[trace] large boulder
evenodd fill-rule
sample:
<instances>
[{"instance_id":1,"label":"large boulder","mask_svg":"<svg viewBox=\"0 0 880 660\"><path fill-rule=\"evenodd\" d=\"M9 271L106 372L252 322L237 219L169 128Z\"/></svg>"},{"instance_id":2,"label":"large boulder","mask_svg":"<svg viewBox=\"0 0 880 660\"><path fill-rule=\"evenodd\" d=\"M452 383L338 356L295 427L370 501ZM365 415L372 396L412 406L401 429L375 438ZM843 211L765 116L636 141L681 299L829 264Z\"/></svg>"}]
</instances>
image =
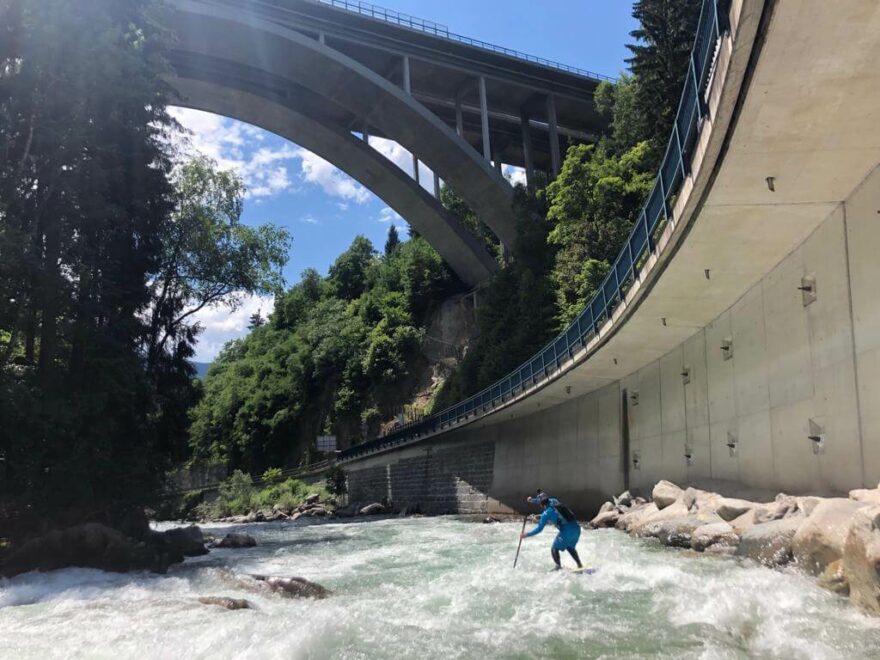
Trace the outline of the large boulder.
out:
<instances>
[{"instance_id":1,"label":"large boulder","mask_svg":"<svg viewBox=\"0 0 880 660\"><path fill-rule=\"evenodd\" d=\"M849 584L851 602L871 613L880 614L880 506L860 508L853 516L845 544L843 559L843 568Z\"/></svg>"},{"instance_id":2,"label":"large boulder","mask_svg":"<svg viewBox=\"0 0 880 660\"><path fill-rule=\"evenodd\" d=\"M320 498L319 494L316 493L312 493L306 496L305 503L307 505L313 505L318 502Z\"/></svg>"},{"instance_id":3,"label":"large boulder","mask_svg":"<svg viewBox=\"0 0 880 660\"><path fill-rule=\"evenodd\" d=\"M30 539L17 548L9 552L0 568L0 575L10 577L29 571L47 571L70 567L94 568L114 572L126 572L132 570L151 570L163 573L170 564L183 561L183 554L172 545L164 543L163 535L150 536L146 541L136 541L116 530L100 523L87 523L50 532L42 536Z\"/></svg>"},{"instance_id":4,"label":"large boulder","mask_svg":"<svg viewBox=\"0 0 880 660\"><path fill-rule=\"evenodd\" d=\"M768 566L784 565L792 559L792 541L803 521L803 517L797 516L756 524L747 530L742 536L736 552L737 556L750 559Z\"/></svg>"},{"instance_id":5,"label":"large boulder","mask_svg":"<svg viewBox=\"0 0 880 660\"><path fill-rule=\"evenodd\" d=\"M615 525L617 529L629 532L644 521L659 512L656 504L652 502L637 506L634 506L626 513L620 516Z\"/></svg>"},{"instance_id":6,"label":"large boulder","mask_svg":"<svg viewBox=\"0 0 880 660\"><path fill-rule=\"evenodd\" d=\"M843 498L831 498L820 502L798 530L792 541L792 550L794 559L802 569L813 575L819 575L829 565L842 557L850 524L856 511L867 506L865 503Z\"/></svg>"},{"instance_id":7,"label":"large boulder","mask_svg":"<svg viewBox=\"0 0 880 660\"><path fill-rule=\"evenodd\" d=\"M323 586L300 577L280 577L257 575L250 576L257 581L265 585L272 591L285 597L298 598L307 598L324 599L332 593Z\"/></svg>"},{"instance_id":8,"label":"large boulder","mask_svg":"<svg viewBox=\"0 0 880 660\"><path fill-rule=\"evenodd\" d=\"M622 493L618 496L613 499L613 505L616 506L626 508L631 506L633 502L633 498L629 490Z\"/></svg>"},{"instance_id":9,"label":"large boulder","mask_svg":"<svg viewBox=\"0 0 880 660\"><path fill-rule=\"evenodd\" d=\"M694 530L691 536L691 548L697 551L702 552L712 547L726 547L735 548L739 542L739 537L728 522L722 521L721 521L700 526Z\"/></svg>"},{"instance_id":10,"label":"large boulder","mask_svg":"<svg viewBox=\"0 0 880 660\"><path fill-rule=\"evenodd\" d=\"M849 491L849 498L853 500L875 506L880 505L880 489L858 489Z\"/></svg>"},{"instance_id":11,"label":"large boulder","mask_svg":"<svg viewBox=\"0 0 880 660\"><path fill-rule=\"evenodd\" d=\"M661 524L665 521L680 518L685 518L689 516L689 512L686 506L680 501L676 501L674 504L641 518L636 522L630 525L628 531L632 534L639 537L655 537L659 532Z\"/></svg>"},{"instance_id":12,"label":"large boulder","mask_svg":"<svg viewBox=\"0 0 880 660\"><path fill-rule=\"evenodd\" d=\"M663 509L671 505L683 495L683 490L671 482L664 480L660 480L654 487L652 493L652 498L658 509Z\"/></svg>"},{"instance_id":13,"label":"large boulder","mask_svg":"<svg viewBox=\"0 0 880 660\"><path fill-rule=\"evenodd\" d=\"M312 507L302 512L302 516L315 517L324 517L328 515L327 511L324 507L320 506L312 506Z\"/></svg>"},{"instance_id":14,"label":"large boulder","mask_svg":"<svg viewBox=\"0 0 880 660\"><path fill-rule=\"evenodd\" d=\"M205 545L206 541L200 528L196 525L192 525L187 527L170 529L162 533L157 534L157 540L159 539L167 545L175 549L185 556L190 557L203 555L209 552Z\"/></svg>"},{"instance_id":15,"label":"large boulder","mask_svg":"<svg viewBox=\"0 0 880 660\"><path fill-rule=\"evenodd\" d=\"M716 513L725 521L729 522L747 513L756 507L756 503L746 500L731 498L721 498L716 509Z\"/></svg>"},{"instance_id":16,"label":"large boulder","mask_svg":"<svg viewBox=\"0 0 880 660\"><path fill-rule=\"evenodd\" d=\"M798 498L781 493L777 495L775 502L769 504L756 510L755 523L760 524L776 520L780 520L796 514L800 512Z\"/></svg>"},{"instance_id":17,"label":"large boulder","mask_svg":"<svg viewBox=\"0 0 880 660\"><path fill-rule=\"evenodd\" d=\"M611 509L613 510L601 512L589 522L589 526L595 529L613 527L615 526L621 515L617 510Z\"/></svg>"},{"instance_id":18,"label":"large boulder","mask_svg":"<svg viewBox=\"0 0 880 660\"><path fill-rule=\"evenodd\" d=\"M360 509L359 513L362 515L375 515L380 514L385 512L385 507L381 503L375 502L377 503L372 503Z\"/></svg>"},{"instance_id":19,"label":"large boulder","mask_svg":"<svg viewBox=\"0 0 880 660\"><path fill-rule=\"evenodd\" d=\"M844 569L842 560L838 559L827 566L818 578L818 584L822 587L840 595L849 595L849 583Z\"/></svg>"},{"instance_id":20,"label":"large boulder","mask_svg":"<svg viewBox=\"0 0 880 660\"><path fill-rule=\"evenodd\" d=\"M242 533L227 533L216 545L217 548L242 548L253 547L257 545L256 540L248 534Z\"/></svg>"},{"instance_id":21,"label":"large boulder","mask_svg":"<svg viewBox=\"0 0 880 660\"><path fill-rule=\"evenodd\" d=\"M693 533L699 528L707 524L697 516L691 515L685 517L668 519L659 522L656 527L654 535L662 543L667 546L687 548L691 547L691 541Z\"/></svg>"},{"instance_id":22,"label":"large boulder","mask_svg":"<svg viewBox=\"0 0 880 660\"><path fill-rule=\"evenodd\" d=\"M251 603L245 599L241 599L222 596L206 596L197 598L199 603L222 607L229 610L253 609Z\"/></svg>"}]
</instances>

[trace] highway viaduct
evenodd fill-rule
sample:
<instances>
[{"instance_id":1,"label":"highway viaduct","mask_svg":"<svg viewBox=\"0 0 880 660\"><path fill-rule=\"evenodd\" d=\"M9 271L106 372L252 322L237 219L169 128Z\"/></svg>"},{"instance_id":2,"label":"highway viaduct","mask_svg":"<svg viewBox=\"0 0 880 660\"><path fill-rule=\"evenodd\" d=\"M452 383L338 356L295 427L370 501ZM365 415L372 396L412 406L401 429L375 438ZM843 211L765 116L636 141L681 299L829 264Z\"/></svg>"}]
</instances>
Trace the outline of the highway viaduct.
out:
<instances>
[{"instance_id":1,"label":"highway viaduct","mask_svg":"<svg viewBox=\"0 0 880 660\"><path fill-rule=\"evenodd\" d=\"M437 199L441 179L463 198L508 250L516 250L516 225L511 206L514 191L502 173L502 163L524 167L529 186L538 172L552 177L560 170L562 154L569 144L593 141L603 122L594 105L593 93L603 77L452 34L447 28L361 2L329 0L169 0L168 28L176 36L170 59L174 74L169 80L180 95L174 104L221 114L268 129L325 158L378 195L436 248L462 281L473 288L486 282L498 266L482 245ZM368 145L373 136L394 140L413 154L413 178ZM420 160L434 173L434 182L419 182Z\"/></svg>"},{"instance_id":2,"label":"highway viaduct","mask_svg":"<svg viewBox=\"0 0 880 660\"><path fill-rule=\"evenodd\" d=\"M342 454L353 501L387 497L398 506L417 506L426 512L508 512L522 506L522 496L538 487L550 490L586 513L623 488L649 489L660 478L696 485L710 480L793 493L834 494L880 481L880 78L880 6L872 0L731 0L705 0L689 78L667 155L642 218L600 291L576 322L527 363L485 391L430 418Z\"/></svg>"}]
</instances>

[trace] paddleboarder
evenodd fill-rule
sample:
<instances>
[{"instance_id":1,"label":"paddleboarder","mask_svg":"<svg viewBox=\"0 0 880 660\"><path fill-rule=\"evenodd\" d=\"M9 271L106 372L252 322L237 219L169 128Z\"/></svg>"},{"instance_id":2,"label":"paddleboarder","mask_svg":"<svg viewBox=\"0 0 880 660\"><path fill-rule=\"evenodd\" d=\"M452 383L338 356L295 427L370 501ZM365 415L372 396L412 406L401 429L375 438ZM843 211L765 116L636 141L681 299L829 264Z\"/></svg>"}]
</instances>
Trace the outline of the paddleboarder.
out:
<instances>
[{"instance_id":1,"label":"paddleboarder","mask_svg":"<svg viewBox=\"0 0 880 660\"><path fill-rule=\"evenodd\" d=\"M527 498L529 502L534 503L538 501L543 508L543 512L536 527L528 532L521 532L520 540L539 534L549 522L553 524L558 528L558 533L552 545L551 554L557 570L561 569L560 551L566 550L576 562L579 569L583 568L582 564L576 549L581 530L576 518L572 511L561 503L555 498L549 497L546 493L540 492L536 496Z\"/></svg>"}]
</instances>

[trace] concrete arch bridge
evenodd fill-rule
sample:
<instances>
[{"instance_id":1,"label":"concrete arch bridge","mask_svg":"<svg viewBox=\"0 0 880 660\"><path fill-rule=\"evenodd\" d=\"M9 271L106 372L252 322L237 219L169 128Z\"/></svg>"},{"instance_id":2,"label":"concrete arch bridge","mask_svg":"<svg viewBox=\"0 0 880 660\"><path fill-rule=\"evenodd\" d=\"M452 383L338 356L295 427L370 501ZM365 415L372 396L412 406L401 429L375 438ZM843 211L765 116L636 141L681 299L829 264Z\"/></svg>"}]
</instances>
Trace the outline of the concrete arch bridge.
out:
<instances>
[{"instance_id":1,"label":"concrete arch bridge","mask_svg":"<svg viewBox=\"0 0 880 660\"><path fill-rule=\"evenodd\" d=\"M501 163L524 167L530 184L537 170L557 174L566 144L592 141L603 123L594 106L593 92L603 77L452 34L445 27L360 2L342 0L171 0L170 26L177 39L170 59L176 74L171 82L180 93L179 105L214 112L256 125L289 139L329 161L374 192L432 244L466 285L476 286L488 280L497 265L480 244L436 199L440 178L456 191L508 248L515 249L516 231L511 208L512 188L501 172ZM369 146L370 135L394 140L414 155L414 179ZM419 160L434 172L433 195L418 181Z\"/></svg>"}]
</instances>

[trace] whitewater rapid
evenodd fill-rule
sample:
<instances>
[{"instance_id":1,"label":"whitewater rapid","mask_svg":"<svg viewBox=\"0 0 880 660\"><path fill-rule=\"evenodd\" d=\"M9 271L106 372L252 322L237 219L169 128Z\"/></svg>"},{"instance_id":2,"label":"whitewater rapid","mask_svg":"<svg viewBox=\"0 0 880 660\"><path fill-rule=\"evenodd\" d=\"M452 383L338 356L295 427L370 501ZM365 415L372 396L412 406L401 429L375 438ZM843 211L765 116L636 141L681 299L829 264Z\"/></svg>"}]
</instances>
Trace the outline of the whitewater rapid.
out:
<instances>
[{"instance_id":1,"label":"whitewater rapid","mask_svg":"<svg viewBox=\"0 0 880 660\"><path fill-rule=\"evenodd\" d=\"M584 532L579 547L583 560L598 570L591 576L549 572L551 531L524 542L517 569L511 569L520 523L478 524L447 517L376 520L364 522L273 523L242 526L205 526L205 532L246 531L258 540L257 548L215 551L174 568L165 577L144 573L120 575L79 568L0 580L0 658L19 660L61 658L154 659L239 658L639 658L868 658L880 656L880 620L865 616L795 571L776 571L732 561L670 550L611 530ZM334 595L323 601L281 599L242 591L224 579L223 567L241 573L302 576L334 590ZM198 603L195 598L212 594L248 598L256 610L231 611Z\"/></svg>"}]
</instances>

